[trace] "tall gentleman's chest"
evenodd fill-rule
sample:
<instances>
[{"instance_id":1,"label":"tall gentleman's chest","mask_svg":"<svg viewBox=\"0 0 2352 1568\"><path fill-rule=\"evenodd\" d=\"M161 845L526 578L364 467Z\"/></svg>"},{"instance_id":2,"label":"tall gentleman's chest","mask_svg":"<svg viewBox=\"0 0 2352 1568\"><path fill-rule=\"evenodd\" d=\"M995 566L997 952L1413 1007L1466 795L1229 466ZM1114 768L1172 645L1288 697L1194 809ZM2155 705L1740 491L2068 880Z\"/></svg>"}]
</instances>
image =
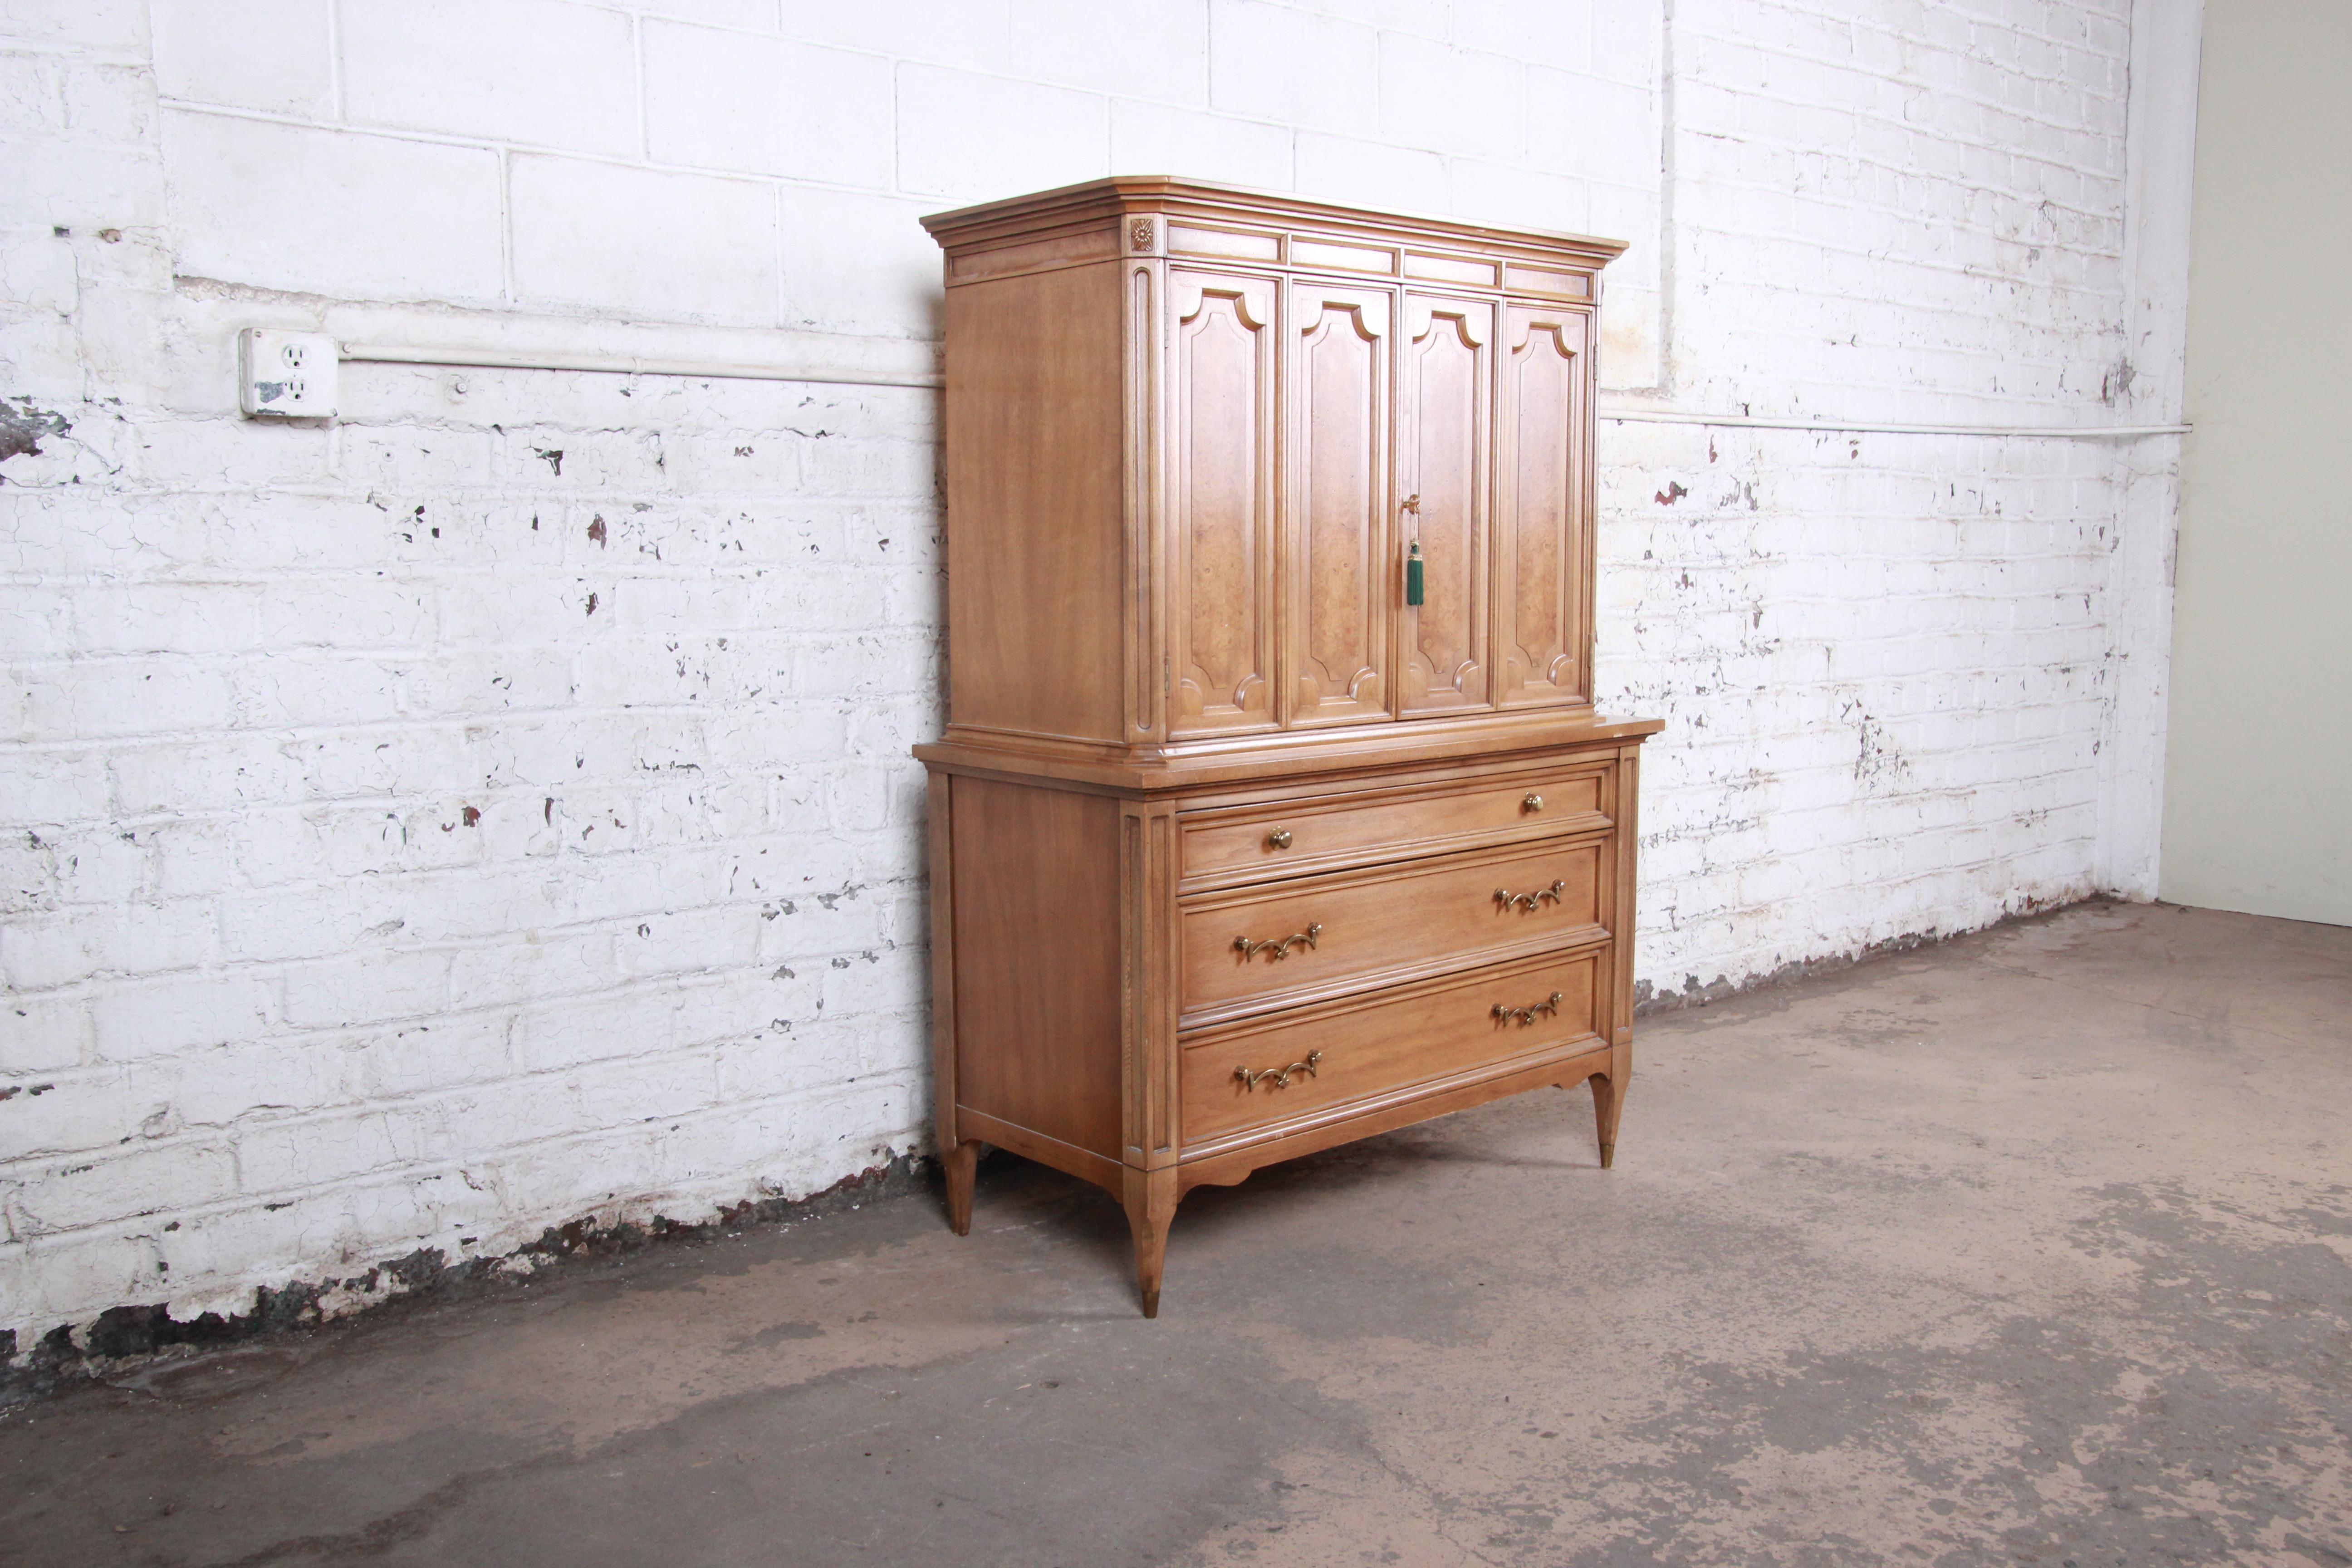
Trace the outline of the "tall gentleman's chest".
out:
<instances>
[{"instance_id":1,"label":"tall gentleman's chest","mask_svg":"<svg viewBox=\"0 0 2352 1568\"><path fill-rule=\"evenodd\" d=\"M991 1142L1106 1184L1128 1204L1147 1307L1155 1306L1167 1219L1184 1188L1524 1088L1593 1079L1605 1152L1630 1064L1633 813L1637 748L1655 722L1602 721L1591 711L1593 310L1612 243L1367 213L1158 178L1106 181L927 219L945 250L950 722L929 764L939 1135L961 1229L977 1145Z\"/></svg>"}]
</instances>

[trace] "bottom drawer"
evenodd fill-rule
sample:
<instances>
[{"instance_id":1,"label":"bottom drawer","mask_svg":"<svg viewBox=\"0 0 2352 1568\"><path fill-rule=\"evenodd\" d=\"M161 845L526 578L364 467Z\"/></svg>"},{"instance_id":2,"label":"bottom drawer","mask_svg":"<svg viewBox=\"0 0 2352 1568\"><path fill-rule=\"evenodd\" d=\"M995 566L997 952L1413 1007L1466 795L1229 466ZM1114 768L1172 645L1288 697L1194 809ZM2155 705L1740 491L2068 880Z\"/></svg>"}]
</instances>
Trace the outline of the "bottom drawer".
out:
<instances>
[{"instance_id":1,"label":"bottom drawer","mask_svg":"<svg viewBox=\"0 0 2352 1568\"><path fill-rule=\"evenodd\" d=\"M1424 984L1348 998L1188 1037L1182 1051L1181 1087L1183 1142L1187 1150L1485 1066L1598 1038L1607 945L1492 966Z\"/></svg>"}]
</instances>

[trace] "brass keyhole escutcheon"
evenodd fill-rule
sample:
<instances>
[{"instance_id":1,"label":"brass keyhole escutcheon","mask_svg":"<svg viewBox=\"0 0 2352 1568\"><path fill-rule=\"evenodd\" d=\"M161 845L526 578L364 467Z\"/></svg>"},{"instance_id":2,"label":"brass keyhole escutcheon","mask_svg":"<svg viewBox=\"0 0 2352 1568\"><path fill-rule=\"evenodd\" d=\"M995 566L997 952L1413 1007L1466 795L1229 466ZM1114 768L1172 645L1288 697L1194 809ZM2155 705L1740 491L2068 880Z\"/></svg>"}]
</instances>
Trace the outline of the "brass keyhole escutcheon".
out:
<instances>
[{"instance_id":1,"label":"brass keyhole escutcheon","mask_svg":"<svg viewBox=\"0 0 2352 1568\"><path fill-rule=\"evenodd\" d=\"M1524 811L1530 813L1541 811L1544 805L1543 797L1539 794L1529 793L1523 799L1521 804Z\"/></svg>"},{"instance_id":2,"label":"brass keyhole escutcheon","mask_svg":"<svg viewBox=\"0 0 2352 1568\"><path fill-rule=\"evenodd\" d=\"M1287 849L1293 844L1293 836L1290 830L1284 828L1277 828L1268 833L1265 841L1268 847L1276 850Z\"/></svg>"}]
</instances>

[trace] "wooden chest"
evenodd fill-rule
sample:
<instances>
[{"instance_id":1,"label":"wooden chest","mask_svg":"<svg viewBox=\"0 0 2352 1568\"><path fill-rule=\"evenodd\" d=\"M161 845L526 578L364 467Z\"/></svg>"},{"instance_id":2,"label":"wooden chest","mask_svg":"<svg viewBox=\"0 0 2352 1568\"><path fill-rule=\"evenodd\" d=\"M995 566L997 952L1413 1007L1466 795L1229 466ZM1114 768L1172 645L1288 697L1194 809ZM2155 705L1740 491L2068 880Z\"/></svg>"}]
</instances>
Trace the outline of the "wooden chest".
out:
<instances>
[{"instance_id":1,"label":"wooden chest","mask_svg":"<svg viewBox=\"0 0 2352 1568\"><path fill-rule=\"evenodd\" d=\"M1629 1071L1637 748L1657 722L1602 720L1591 709L1593 308L1612 242L1409 219L1168 179L1114 179L926 219L946 253L950 725L918 752L929 767L938 1133L956 1229L967 1230L976 1153L990 1142L1098 1183L1121 1196L1132 1224L1145 1312L1156 1313L1167 1226L1184 1189L1240 1180L1257 1166L1538 1085L1592 1083L1605 1167Z\"/></svg>"}]
</instances>

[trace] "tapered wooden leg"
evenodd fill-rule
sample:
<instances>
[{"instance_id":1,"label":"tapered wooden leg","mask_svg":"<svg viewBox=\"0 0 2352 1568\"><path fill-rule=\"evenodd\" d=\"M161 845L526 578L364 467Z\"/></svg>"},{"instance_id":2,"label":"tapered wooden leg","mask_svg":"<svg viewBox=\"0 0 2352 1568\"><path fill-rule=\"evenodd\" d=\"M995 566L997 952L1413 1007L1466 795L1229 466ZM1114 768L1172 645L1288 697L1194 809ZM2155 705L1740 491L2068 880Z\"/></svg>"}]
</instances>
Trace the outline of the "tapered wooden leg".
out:
<instances>
[{"instance_id":1,"label":"tapered wooden leg","mask_svg":"<svg viewBox=\"0 0 2352 1568\"><path fill-rule=\"evenodd\" d=\"M1148 1172L1129 1168L1125 1171L1123 1202L1132 1232L1138 1280L1144 1317L1157 1318L1167 1236L1178 1198L1176 1172L1171 1168Z\"/></svg>"},{"instance_id":2,"label":"tapered wooden leg","mask_svg":"<svg viewBox=\"0 0 2352 1568\"><path fill-rule=\"evenodd\" d=\"M957 1236L969 1236L977 1161L982 1146L979 1141L963 1141L941 1155L946 1179L949 1217L951 1228Z\"/></svg>"},{"instance_id":3,"label":"tapered wooden leg","mask_svg":"<svg viewBox=\"0 0 2352 1568\"><path fill-rule=\"evenodd\" d=\"M1590 1079L1594 1100L1601 1166L1605 1170L1612 1167L1623 1098L1623 1089L1608 1075L1596 1073Z\"/></svg>"}]
</instances>

